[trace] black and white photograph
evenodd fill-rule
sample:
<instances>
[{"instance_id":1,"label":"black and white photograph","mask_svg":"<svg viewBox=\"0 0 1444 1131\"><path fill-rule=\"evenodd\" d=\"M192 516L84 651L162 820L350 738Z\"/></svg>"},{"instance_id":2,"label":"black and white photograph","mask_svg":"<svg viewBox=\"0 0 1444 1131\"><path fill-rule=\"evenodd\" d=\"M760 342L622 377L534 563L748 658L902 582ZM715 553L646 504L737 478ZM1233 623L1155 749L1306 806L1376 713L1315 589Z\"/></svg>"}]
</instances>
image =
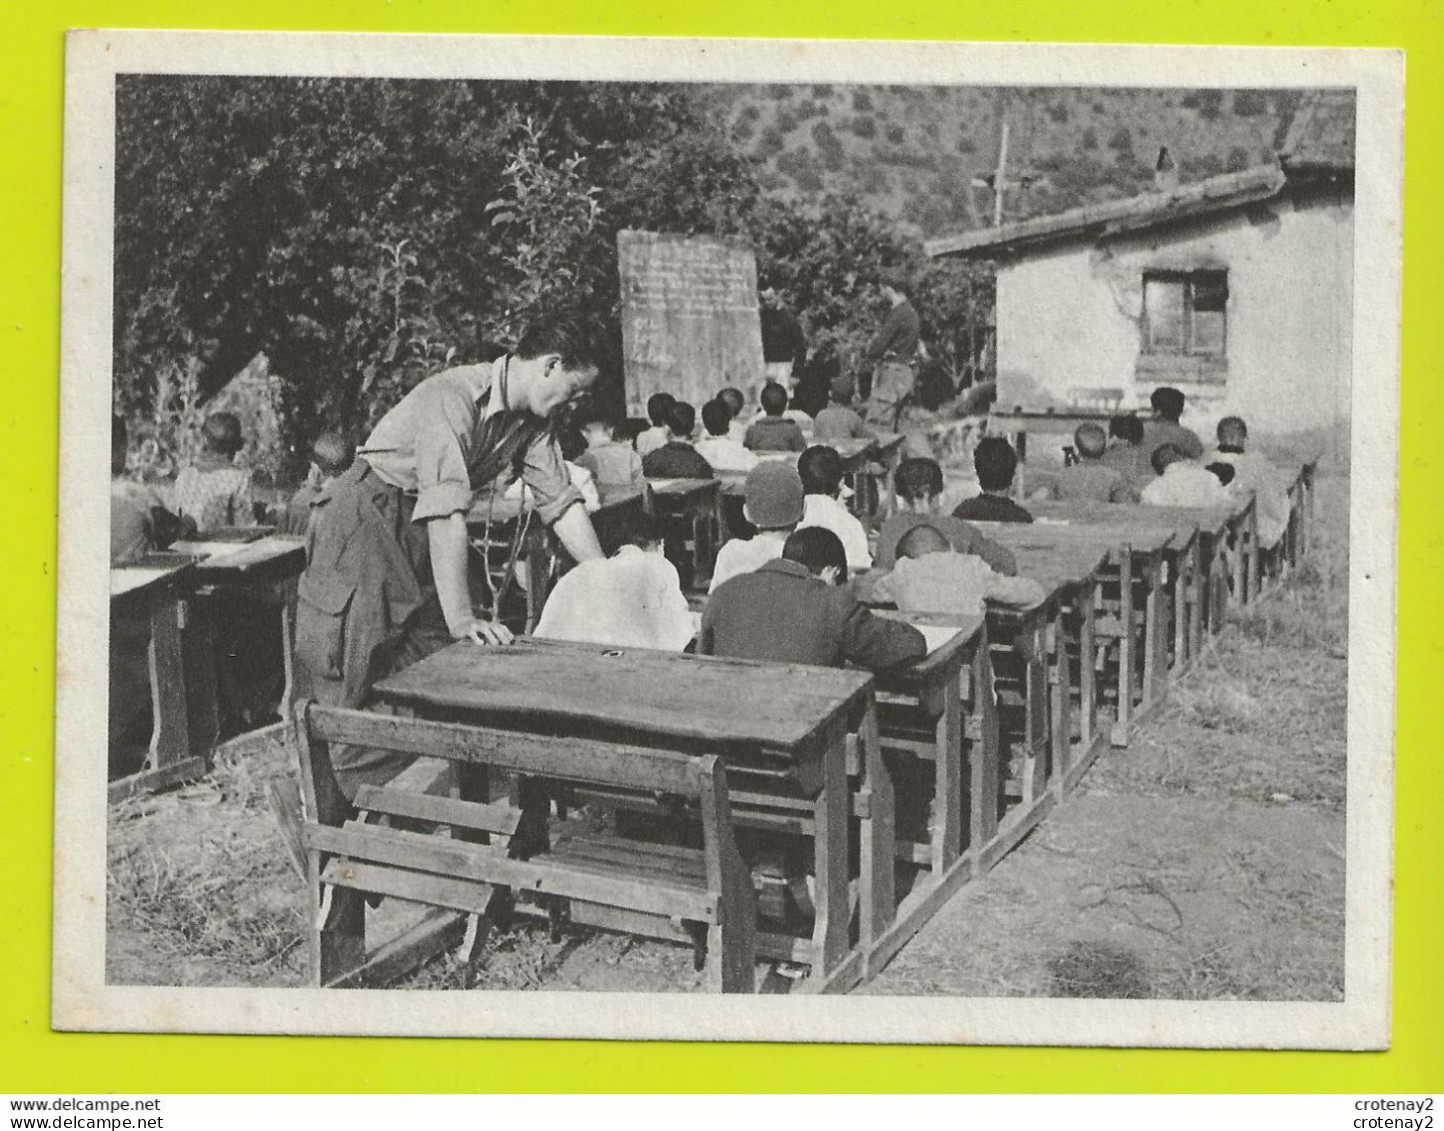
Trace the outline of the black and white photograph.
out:
<instances>
[{"instance_id":1,"label":"black and white photograph","mask_svg":"<svg viewBox=\"0 0 1444 1131\"><path fill-rule=\"evenodd\" d=\"M1365 1049L1387 1047L1403 65L1390 52L88 31L68 38L54 1020L58 1029Z\"/></svg>"}]
</instances>

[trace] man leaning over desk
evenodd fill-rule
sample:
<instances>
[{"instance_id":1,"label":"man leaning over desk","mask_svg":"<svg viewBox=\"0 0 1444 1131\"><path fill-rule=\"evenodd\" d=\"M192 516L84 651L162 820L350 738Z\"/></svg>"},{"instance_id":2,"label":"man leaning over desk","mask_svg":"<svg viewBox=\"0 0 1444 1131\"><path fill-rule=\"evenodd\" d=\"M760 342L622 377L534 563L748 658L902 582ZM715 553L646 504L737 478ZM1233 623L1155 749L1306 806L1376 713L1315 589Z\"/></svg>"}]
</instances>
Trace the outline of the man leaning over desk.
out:
<instances>
[{"instance_id":1,"label":"man leaning over desk","mask_svg":"<svg viewBox=\"0 0 1444 1131\"><path fill-rule=\"evenodd\" d=\"M597 369L571 333L557 325L541 325L525 333L515 351L488 363L453 367L424 380L383 417L361 448L351 469L330 482L315 500L307 541L307 564L298 586L296 653L310 697L326 705L362 707L374 683L458 639L503 646L513 639L505 625L475 615L469 587L466 515L474 490L516 467L536 500L536 510L578 562L603 556L598 541L548 424L551 413L587 390ZM354 746L333 746L331 756L341 791L351 800L360 784L386 782L414 759L409 756Z\"/></svg>"}]
</instances>

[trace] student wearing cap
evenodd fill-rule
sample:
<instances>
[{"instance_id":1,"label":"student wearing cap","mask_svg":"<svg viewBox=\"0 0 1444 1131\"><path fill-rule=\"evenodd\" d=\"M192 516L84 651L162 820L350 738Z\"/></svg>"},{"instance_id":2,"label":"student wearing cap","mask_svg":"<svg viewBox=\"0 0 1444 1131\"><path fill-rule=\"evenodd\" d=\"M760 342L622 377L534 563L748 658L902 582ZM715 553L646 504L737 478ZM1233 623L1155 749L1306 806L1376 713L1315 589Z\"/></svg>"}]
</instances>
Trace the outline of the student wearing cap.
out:
<instances>
[{"instance_id":1,"label":"student wearing cap","mask_svg":"<svg viewBox=\"0 0 1444 1131\"><path fill-rule=\"evenodd\" d=\"M1165 443L1154 450L1152 460L1157 477L1141 491L1141 502L1147 505L1179 507L1210 507L1227 506L1232 502L1218 476L1187 456L1176 445Z\"/></svg>"},{"instance_id":2,"label":"student wearing cap","mask_svg":"<svg viewBox=\"0 0 1444 1131\"><path fill-rule=\"evenodd\" d=\"M828 529L838 536L845 549L847 566L853 573L871 569L872 559L864 527L840 500L843 473L841 457L832 447L817 445L806 449L799 458L798 471L804 490L804 514L798 529L817 527Z\"/></svg>"},{"instance_id":3,"label":"student wearing cap","mask_svg":"<svg viewBox=\"0 0 1444 1131\"><path fill-rule=\"evenodd\" d=\"M235 458L244 445L239 419L232 412L216 412L207 417L202 428L203 449L192 464L182 469L176 479L175 498L181 515L192 520L201 535L222 527L255 525L251 491L251 470L235 465Z\"/></svg>"},{"instance_id":4,"label":"student wearing cap","mask_svg":"<svg viewBox=\"0 0 1444 1131\"><path fill-rule=\"evenodd\" d=\"M921 328L920 317L910 301L911 284L905 271L894 268L883 271L879 289L891 308L879 330L866 347L863 359L873 367L870 393L865 412L866 422L875 427L895 432L905 398L912 394Z\"/></svg>"},{"instance_id":5,"label":"student wearing cap","mask_svg":"<svg viewBox=\"0 0 1444 1131\"><path fill-rule=\"evenodd\" d=\"M933 458L910 458L900 463L896 477L898 510L884 522L877 541L876 566L882 569L891 569L896 559L896 547L902 536L915 525L928 524L942 532L957 553L979 556L997 573L1013 577L1017 572L1016 560L1010 549L984 536L975 526L943 512L942 501L944 482L940 465Z\"/></svg>"},{"instance_id":6,"label":"student wearing cap","mask_svg":"<svg viewBox=\"0 0 1444 1131\"><path fill-rule=\"evenodd\" d=\"M552 589L535 631L535 636L580 642L681 652L694 636L694 622L675 567L663 554L663 531L656 518L643 514L631 518L622 530L620 547L611 557L583 562L564 575Z\"/></svg>"},{"instance_id":7,"label":"student wearing cap","mask_svg":"<svg viewBox=\"0 0 1444 1131\"><path fill-rule=\"evenodd\" d=\"M750 538L730 538L718 551L708 592L715 592L720 585L734 576L752 571L780 555L787 538L802 520L805 508L803 486L796 468L785 462L763 461L748 473L744 488L744 516L758 531Z\"/></svg>"},{"instance_id":8,"label":"student wearing cap","mask_svg":"<svg viewBox=\"0 0 1444 1131\"><path fill-rule=\"evenodd\" d=\"M1221 419L1216 429L1217 447L1208 457L1210 464L1221 463L1231 466L1234 471L1233 480L1227 485L1229 494L1240 501L1252 495L1255 499L1258 537L1261 548L1271 549L1279 543L1287 529L1290 511L1288 496L1279 472L1265 456L1246 451L1248 433L1245 421L1236 415Z\"/></svg>"},{"instance_id":9,"label":"student wearing cap","mask_svg":"<svg viewBox=\"0 0 1444 1131\"><path fill-rule=\"evenodd\" d=\"M700 654L764 661L839 667L850 664L872 671L889 670L924 657L927 651L926 639L914 626L876 616L860 603L846 582L847 570L842 542L831 531L821 528L798 529L787 537L778 556L751 572L733 577L711 594L697 639Z\"/></svg>"},{"instance_id":10,"label":"student wearing cap","mask_svg":"<svg viewBox=\"0 0 1444 1131\"><path fill-rule=\"evenodd\" d=\"M1176 388L1164 386L1154 389L1150 399L1155 417L1144 424L1144 444L1151 458L1153 452L1163 444L1173 444L1188 460L1200 460L1204 452L1203 445L1196 433L1180 424L1180 420L1186 403L1184 394Z\"/></svg>"},{"instance_id":11,"label":"student wearing cap","mask_svg":"<svg viewBox=\"0 0 1444 1131\"><path fill-rule=\"evenodd\" d=\"M536 498L536 511L578 563L603 556L595 534L550 428L551 414L587 390L597 372L584 347L559 325L541 325L525 333L515 351L490 364L455 367L424 380L383 417L361 448L351 468L328 484L315 504L307 538L307 565L298 585L295 652L308 693L323 704L355 707L365 705L374 682L457 639L488 645L510 643L507 627L477 614L469 591L467 513L475 490L505 474L520 475ZM391 752L339 745L331 747L339 787L348 800L361 784L387 781L414 759Z\"/></svg>"},{"instance_id":12,"label":"student wearing cap","mask_svg":"<svg viewBox=\"0 0 1444 1131\"><path fill-rule=\"evenodd\" d=\"M1050 494L1053 499L1068 501L1085 501L1109 503L1137 502L1137 493L1123 472L1103 462L1108 438L1103 428L1095 423L1085 422L1075 430L1074 439L1078 462L1063 469L1050 488Z\"/></svg>"}]
</instances>

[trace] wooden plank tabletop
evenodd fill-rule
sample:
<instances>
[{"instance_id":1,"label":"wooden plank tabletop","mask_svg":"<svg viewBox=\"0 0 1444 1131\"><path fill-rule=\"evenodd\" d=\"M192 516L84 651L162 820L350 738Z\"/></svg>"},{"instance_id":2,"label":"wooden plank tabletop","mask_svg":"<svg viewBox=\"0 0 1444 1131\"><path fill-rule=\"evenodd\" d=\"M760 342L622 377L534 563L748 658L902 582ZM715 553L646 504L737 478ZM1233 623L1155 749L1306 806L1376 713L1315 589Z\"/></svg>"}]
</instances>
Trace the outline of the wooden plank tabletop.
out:
<instances>
[{"instance_id":1,"label":"wooden plank tabletop","mask_svg":"<svg viewBox=\"0 0 1444 1131\"><path fill-rule=\"evenodd\" d=\"M697 497L705 495L718 488L720 482L716 479L672 477L668 478L647 479L647 484L654 493L685 501Z\"/></svg>"},{"instance_id":2,"label":"wooden plank tabletop","mask_svg":"<svg viewBox=\"0 0 1444 1131\"><path fill-rule=\"evenodd\" d=\"M461 641L376 684L377 695L393 704L481 714L492 712L569 724L592 723L645 733L725 745L759 746L777 750L795 750L848 709L871 685L871 675L857 671L721 659L641 649L622 649L522 637L510 647L494 648Z\"/></svg>"},{"instance_id":3,"label":"wooden plank tabletop","mask_svg":"<svg viewBox=\"0 0 1444 1131\"><path fill-rule=\"evenodd\" d=\"M1111 548L1125 542L1137 551L1152 552L1166 549L1176 541L1186 540L1185 535L1192 533L1192 523L1176 522L1157 524L1130 524L1122 519L1115 523L1097 523L1040 517L1033 523L979 523L989 538L1011 549L1026 548L1042 548L1052 545L1099 545Z\"/></svg>"},{"instance_id":4,"label":"wooden plank tabletop","mask_svg":"<svg viewBox=\"0 0 1444 1131\"><path fill-rule=\"evenodd\" d=\"M1018 562L1018 576L1034 579L1051 591L1081 582L1092 577L1103 567L1110 553L1110 548L1102 542L1058 543L1035 543L1025 544L1008 544Z\"/></svg>"},{"instance_id":5,"label":"wooden plank tabletop","mask_svg":"<svg viewBox=\"0 0 1444 1131\"><path fill-rule=\"evenodd\" d=\"M1084 524L1141 528L1171 527L1184 530L1190 525L1214 533L1223 530L1231 519L1247 504L1246 500L1232 506L1209 508L1161 507L1138 504L1118 504L1058 501L1029 503L1028 507L1036 517L1057 518Z\"/></svg>"},{"instance_id":6,"label":"wooden plank tabletop","mask_svg":"<svg viewBox=\"0 0 1444 1131\"><path fill-rule=\"evenodd\" d=\"M192 569L195 560L185 555L177 554L151 554L132 563L112 567L110 571L110 596L112 600L139 594L176 579L185 572Z\"/></svg>"},{"instance_id":7,"label":"wooden plank tabletop","mask_svg":"<svg viewBox=\"0 0 1444 1131\"><path fill-rule=\"evenodd\" d=\"M209 582L222 578L238 580L249 580L268 573L282 574L299 570L304 567L305 543L301 536L271 535L244 544L204 541L186 541L174 543L171 549L184 553L194 554L203 558L196 563L197 578Z\"/></svg>"},{"instance_id":8,"label":"wooden plank tabletop","mask_svg":"<svg viewBox=\"0 0 1444 1131\"><path fill-rule=\"evenodd\" d=\"M985 617L931 613L909 613L894 609L876 609L875 615L914 625L923 633L928 643L929 651L925 657L904 669L888 673L887 681L924 679L947 664L950 659L974 643L983 632L986 622Z\"/></svg>"},{"instance_id":9,"label":"wooden plank tabletop","mask_svg":"<svg viewBox=\"0 0 1444 1131\"><path fill-rule=\"evenodd\" d=\"M490 522L505 523L515 519L526 510L532 509L521 497L507 497L501 493L480 493L474 498L466 516L468 525L481 525ZM642 499L646 488L640 486L626 487L600 493L601 505L592 515L593 520L624 509Z\"/></svg>"}]
</instances>

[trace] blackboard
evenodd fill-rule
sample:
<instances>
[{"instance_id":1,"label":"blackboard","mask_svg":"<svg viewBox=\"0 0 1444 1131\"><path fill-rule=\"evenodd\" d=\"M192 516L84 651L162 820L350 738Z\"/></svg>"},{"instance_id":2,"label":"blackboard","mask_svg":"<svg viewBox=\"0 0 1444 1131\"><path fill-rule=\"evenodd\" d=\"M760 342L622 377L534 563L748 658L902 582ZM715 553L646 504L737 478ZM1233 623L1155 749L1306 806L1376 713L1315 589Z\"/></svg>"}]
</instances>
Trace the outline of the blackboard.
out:
<instances>
[{"instance_id":1,"label":"blackboard","mask_svg":"<svg viewBox=\"0 0 1444 1131\"><path fill-rule=\"evenodd\" d=\"M647 398L661 390L699 408L725 385L737 386L753 404L764 377L754 252L745 245L713 238L623 230L618 233L618 244L626 399L629 415L644 416Z\"/></svg>"}]
</instances>

